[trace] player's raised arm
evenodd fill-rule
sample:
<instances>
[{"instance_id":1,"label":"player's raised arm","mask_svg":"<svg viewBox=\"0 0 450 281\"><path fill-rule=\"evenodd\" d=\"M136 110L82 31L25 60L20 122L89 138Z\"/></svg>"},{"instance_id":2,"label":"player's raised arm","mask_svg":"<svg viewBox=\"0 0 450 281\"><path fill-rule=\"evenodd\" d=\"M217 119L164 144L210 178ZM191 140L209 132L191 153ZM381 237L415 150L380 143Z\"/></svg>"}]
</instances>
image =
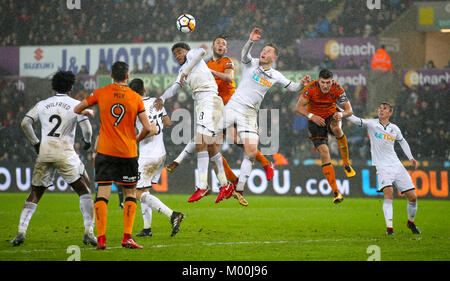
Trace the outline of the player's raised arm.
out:
<instances>
[{"instance_id":1,"label":"player's raised arm","mask_svg":"<svg viewBox=\"0 0 450 281\"><path fill-rule=\"evenodd\" d=\"M251 33L249 37L249 39L244 46L241 53L241 60L244 64L248 64L252 59L251 54L250 56L250 51L255 41L256 41L260 40L261 34L261 30L258 28L254 28Z\"/></svg>"}]
</instances>

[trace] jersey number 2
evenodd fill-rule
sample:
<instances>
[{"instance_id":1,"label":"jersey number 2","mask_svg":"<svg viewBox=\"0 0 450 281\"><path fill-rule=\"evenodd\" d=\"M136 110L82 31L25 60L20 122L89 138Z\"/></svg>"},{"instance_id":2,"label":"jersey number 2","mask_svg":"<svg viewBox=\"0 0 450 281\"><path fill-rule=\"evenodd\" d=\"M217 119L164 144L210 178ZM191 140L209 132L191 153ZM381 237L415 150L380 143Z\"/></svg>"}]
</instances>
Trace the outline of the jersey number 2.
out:
<instances>
[{"instance_id":1,"label":"jersey number 2","mask_svg":"<svg viewBox=\"0 0 450 281\"><path fill-rule=\"evenodd\" d=\"M57 121L56 125L54 127L48 134L48 136L55 137L59 137L60 135L59 133L55 133L56 131L59 127L62 121L61 117L58 115L55 114L50 116L49 121L51 123L53 123L53 120L56 119Z\"/></svg>"}]
</instances>

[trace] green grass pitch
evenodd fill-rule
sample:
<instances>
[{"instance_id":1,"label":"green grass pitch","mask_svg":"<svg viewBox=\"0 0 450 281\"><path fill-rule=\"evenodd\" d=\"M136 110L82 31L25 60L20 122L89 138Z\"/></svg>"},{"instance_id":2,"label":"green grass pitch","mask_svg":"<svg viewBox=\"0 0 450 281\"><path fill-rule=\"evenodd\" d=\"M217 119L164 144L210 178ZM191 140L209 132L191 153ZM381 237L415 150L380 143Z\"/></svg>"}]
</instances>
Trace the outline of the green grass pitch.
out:
<instances>
[{"instance_id":1,"label":"green grass pitch","mask_svg":"<svg viewBox=\"0 0 450 281\"><path fill-rule=\"evenodd\" d=\"M382 209L382 199L346 198L341 205L332 205L332 198L248 196L249 206L243 207L233 198L215 204L215 193L195 203L187 203L188 195L154 194L173 209L184 212L185 218L177 235L170 238L171 229L168 217L153 211L152 237L134 239L145 248L142 250L123 249L120 244L123 231L122 211L118 206L118 195L112 193L108 209L107 251L98 251L81 243L84 230L77 194L45 194L32 218L25 243L18 247L12 247L10 242L15 236L21 210L26 194L5 193L0 195L0 209L1 217L0 232L1 238L0 261L66 261L71 255L68 246L75 245L80 247L80 260L85 261L242 261L364 261L372 256L371 245L379 247L379 256L382 261L450 261L450 201L419 200L416 222L423 234L414 236L406 226L406 198L394 199L394 237L385 236L385 225ZM139 232L143 225L142 216L138 206L133 233Z\"/></svg>"}]
</instances>

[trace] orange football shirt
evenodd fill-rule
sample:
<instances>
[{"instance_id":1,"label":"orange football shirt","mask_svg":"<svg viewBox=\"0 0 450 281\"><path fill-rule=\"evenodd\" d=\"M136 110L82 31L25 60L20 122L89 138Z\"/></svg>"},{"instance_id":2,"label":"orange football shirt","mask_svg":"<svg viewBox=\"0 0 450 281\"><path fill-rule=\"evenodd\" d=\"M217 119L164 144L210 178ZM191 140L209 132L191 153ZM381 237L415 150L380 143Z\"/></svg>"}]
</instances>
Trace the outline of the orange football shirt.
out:
<instances>
[{"instance_id":1,"label":"orange football shirt","mask_svg":"<svg viewBox=\"0 0 450 281\"><path fill-rule=\"evenodd\" d=\"M140 112L145 112L145 108L141 96L126 86L113 83L109 85L95 90L91 95L86 98L87 102L91 105L98 104L99 108L101 125L97 152L103 154L116 157L127 158L137 157L137 147L135 129L135 123L137 116Z\"/></svg>"},{"instance_id":2,"label":"orange football shirt","mask_svg":"<svg viewBox=\"0 0 450 281\"><path fill-rule=\"evenodd\" d=\"M222 99L225 105L234 93L236 88L236 85L233 76L233 82L229 82L222 80L215 76L216 82L218 86L218 94ZM219 59L215 61L211 58L207 63L207 66L211 69L223 73L227 69L235 69L234 65L231 59L225 56L224 56Z\"/></svg>"},{"instance_id":3,"label":"orange football shirt","mask_svg":"<svg viewBox=\"0 0 450 281\"><path fill-rule=\"evenodd\" d=\"M336 112L337 112L336 101L345 96L345 91L337 82L333 80L330 91L326 94L321 91L318 79L311 82L303 89L302 94L303 97L309 100L307 107L308 112L312 113L321 117L325 119Z\"/></svg>"}]
</instances>

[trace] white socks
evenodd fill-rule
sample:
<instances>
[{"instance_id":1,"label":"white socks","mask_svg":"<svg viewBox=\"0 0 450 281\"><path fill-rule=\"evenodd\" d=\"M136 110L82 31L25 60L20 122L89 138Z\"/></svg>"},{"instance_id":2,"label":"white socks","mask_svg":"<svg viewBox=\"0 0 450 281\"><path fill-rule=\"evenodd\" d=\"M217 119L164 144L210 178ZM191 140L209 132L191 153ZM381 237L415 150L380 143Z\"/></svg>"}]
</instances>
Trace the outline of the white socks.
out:
<instances>
[{"instance_id":1,"label":"white socks","mask_svg":"<svg viewBox=\"0 0 450 281\"><path fill-rule=\"evenodd\" d=\"M29 202L25 202L21 213L20 220L18 228L18 232L21 233L26 234L29 223L36 209L37 205L36 203Z\"/></svg>"},{"instance_id":2,"label":"white socks","mask_svg":"<svg viewBox=\"0 0 450 281\"><path fill-rule=\"evenodd\" d=\"M93 200L91 194L85 194L80 196L80 209L82 213L85 229L85 233L93 233L94 223L94 205Z\"/></svg>"},{"instance_id":3,"label":"white socks","mask_svg":"<svg viewBox=\"0 0 450 281\"><path fill-rule=\"evenodd\" d=\"M151 228L152 216L152 209L147 204L143 204L141 198L141 209L143 218L144 226L144 227L142 228L147 229Z\"/></svg>"},{"instance_id":4,"label":"white socks","mask_svg":"<svg viewBox=\"0 0 450 281\"><path fill-rule=\"evenodd\" d=\"M383 204L383 209L384 215L386 222L386 226L390 228L394 227L393 226L393 205L392 207L393 200L389 199L384 199ZM414 202L408 201L407 206L408 221L414 222L417 210L417 201Z\"/></svg>"},{"instance_id":5,"label":"white socks","mask_svg":"<svg viewBox=\"0 0 450 281\"><path fill-rule=\"evenodd\" d=\"M249 177L252 170L253 165L253 161L246 155L245 155L243 160L241 164L239 177L239 181L236 187L236 191L243 191L244 189L245 184L247 181Z\"/></svg>"},{"instance_id":6,"label":"white socks","mask_svg":"<svg viewBox=\"0 0 450 281\"><path fill-rule=\"evenodd\" d=\"M412 222L414 222L414 220L417 210L417 201L414 202L408 201L407 206L408 220Z\"/></svg>"},{"instance_id":7,"label":"white socks","mask_svg":"<svg viewBox=\"0 0 450 281\"><path fill-rule=\"evenodd\" d=\"M156 197L152 195L148 192L144 192L141 196L140 202L144 204L151 208L153 210L163 214L170 218L171 218L173 212L174 211L169 208Z\"/></svg>"},{"instance_id":8,"label":"white socks","mask_svg":"<svg viewBox=\"0 0 450 281\"><path fill-rule=\"evenodd\" d=\"M216 175L220 184L220 186L224 186L228 183L224 169L222 157L221 153L220 152L210 158L212 159L210 160L214 163L213 165L215 169Z\"/></svg>"},{"instance_id":9,"label":"white socks","mask_svg":"<svg viewBox=\"0 0 450 281\"><path fill-rule=\"evenodd\" d=\"M174 161L175 162L176 162L179 164L188 156L193 154L196 148L195 142L192 139L185 147L183 150Z\"/></svg>"},{"instance_id":10,"label":"white socks","mask_svg":"<svg viewBox=\"0 0 450 281\"><path fill-rule=\"evenodd\" d=\"M383 204L383 210L386 223L386 227L391 228L393 228L393 208L392 204L393 200L391 199L384 199Z\"/></svg>"},{"instance_id":11,"label":"white socks","mask_svg":"<svg viewBox=\"0 0 450 281\"><path fill-rule=\"evenodd\" d=\"M197 152L197 166L198 170L199 184L198 188L203 190L207 189L208 171L209 160L209 156L208 151L200 151L202 152Z\"/></svg>"}]
</instances>

